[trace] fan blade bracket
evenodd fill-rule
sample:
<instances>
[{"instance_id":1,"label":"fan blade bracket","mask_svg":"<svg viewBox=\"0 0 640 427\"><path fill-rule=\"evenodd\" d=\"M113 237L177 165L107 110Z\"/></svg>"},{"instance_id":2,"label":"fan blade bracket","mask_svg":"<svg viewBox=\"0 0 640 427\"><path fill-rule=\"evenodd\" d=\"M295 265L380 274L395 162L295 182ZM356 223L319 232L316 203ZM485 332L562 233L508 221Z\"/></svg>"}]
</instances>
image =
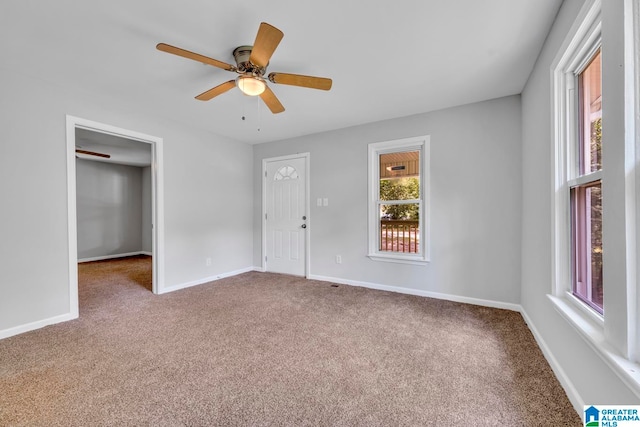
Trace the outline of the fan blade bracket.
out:
<instances>
[{"instance_id":1,"label":"fan blade bracket","mask_svg":"<svg viewBox=\"0 0 640 427\"><path fill-rule=\"evenodd\" d=\"M332 86L332 80L328 78L294 74L273 72L268 75L268 81L277 84L282 84L328 91Z\"/></svg>"}]
</instances>

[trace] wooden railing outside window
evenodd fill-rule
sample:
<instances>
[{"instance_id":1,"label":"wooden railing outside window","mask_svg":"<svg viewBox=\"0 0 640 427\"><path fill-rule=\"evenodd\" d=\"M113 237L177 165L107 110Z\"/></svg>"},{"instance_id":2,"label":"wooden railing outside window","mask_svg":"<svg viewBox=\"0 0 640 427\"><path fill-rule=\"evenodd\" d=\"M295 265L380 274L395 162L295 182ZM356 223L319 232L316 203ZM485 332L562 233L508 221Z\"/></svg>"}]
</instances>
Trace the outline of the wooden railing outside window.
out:
<instances>
[{"instance_id":1,"label":"wooden railing outside window","mask_svg":"<svg viewBox=\"0 0 640 427\"><path fill-rule=\"evenodd\" d=\"M407 220L386 220L384 219L380 221L380 251L412 253L420 253L419 230L419 221Z\"/></svg>"}]
</instances>

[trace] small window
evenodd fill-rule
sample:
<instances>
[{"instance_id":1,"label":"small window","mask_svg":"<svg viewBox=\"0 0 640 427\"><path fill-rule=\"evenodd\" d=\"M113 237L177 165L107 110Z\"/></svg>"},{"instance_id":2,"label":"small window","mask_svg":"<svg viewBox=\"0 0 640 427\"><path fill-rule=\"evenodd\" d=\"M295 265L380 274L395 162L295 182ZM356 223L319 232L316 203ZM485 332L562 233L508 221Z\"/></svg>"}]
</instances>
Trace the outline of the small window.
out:
<instances>
[{"instance_id":1,"label":"small window","mask_svg":"<svg viewBox=\"0 0 640 427\"><path fill-rule=\"evenodd\" d=\"M595 54L589 58L588 65L576 75L578 93L576 122L578 129L576 141L577 146L573 153L576 158L572 177L569 181L571 221L572 277L572 294L603 315L603 296L602 200L601 183L602 159L602 94L600 49Z\"/></svg>"},{"instance_id":2,"label":"small window","mask_svg":"<svg viewBox=\"0 0 640 427\"><path fill-rule=\"evenodd\" d=\"M369 205L369 257L378 260L418 263L427 261L426 228L426 186L428 182L426 178L427 146L428 136L403 140L369 144L370 175L369 184L371 195Z\"/></svg>"},{"instance_id":3,"label":"small window","mask_svg":"<svg viewBox=\"0 0 640 427\"><path fill-rule=\"evenodd\" d=\"M298 173L294 167L290 166L287 165L282 167L275 172L274 177L274 181L293 179L298 179L299 177Z\"/></svg>"}]
</instances>

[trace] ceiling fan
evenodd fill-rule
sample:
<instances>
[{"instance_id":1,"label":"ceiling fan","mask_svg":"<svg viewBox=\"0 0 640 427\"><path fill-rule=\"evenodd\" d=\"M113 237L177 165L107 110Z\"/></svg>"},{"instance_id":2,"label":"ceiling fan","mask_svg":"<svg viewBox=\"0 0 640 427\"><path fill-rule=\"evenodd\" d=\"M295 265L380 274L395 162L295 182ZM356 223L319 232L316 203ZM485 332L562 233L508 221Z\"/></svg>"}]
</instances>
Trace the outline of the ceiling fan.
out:
<instances>
[{"instance_id":1,"label":"ceiling fan","mask_svg":"<svg viewBox=\"0 0 640 427\"><path fill-rule=\"evenodd\" d=\"M283 112L285 108L267 85L265 79L265 73L271 57L284 35L282 31L267 23L263 22L260 26L253 46L240 46L233 50L233 55L236 62L235 66L224 62L160 42L156 47L158 50L183 57L239 74L236 79L225 82L196 96L198 100L207 101L230 90L234 87L238 87L244 94L251 96L259 96L274 114ZM332 80L327 78L276 72L270 72L266 78L272 83L296 86L324 90L331 90Z\"/></svg>"}]
</instances>

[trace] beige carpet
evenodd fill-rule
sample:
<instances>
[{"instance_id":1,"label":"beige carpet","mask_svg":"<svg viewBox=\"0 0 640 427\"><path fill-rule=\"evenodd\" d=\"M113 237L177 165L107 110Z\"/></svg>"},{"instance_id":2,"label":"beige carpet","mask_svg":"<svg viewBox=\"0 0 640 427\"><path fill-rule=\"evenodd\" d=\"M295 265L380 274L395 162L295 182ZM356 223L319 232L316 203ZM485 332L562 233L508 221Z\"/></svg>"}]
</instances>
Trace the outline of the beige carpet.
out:
<instances>
[{"instance_id":1,"label":"beige carpet","mask_svg":"<svg viewBox=\"0 0 640 427\"><path fill-rule=\"evenodd\" d=\"M0 341L0 426L83 426L106 425L157 426L243 425L254 426L399 426L578 426L582 425L519 313L373 290L265 273L250 273L156 297L150 291L150 261L143 256L114 262L97 262L80 265L80 318Z\"/></svg>"}]
</instances>

